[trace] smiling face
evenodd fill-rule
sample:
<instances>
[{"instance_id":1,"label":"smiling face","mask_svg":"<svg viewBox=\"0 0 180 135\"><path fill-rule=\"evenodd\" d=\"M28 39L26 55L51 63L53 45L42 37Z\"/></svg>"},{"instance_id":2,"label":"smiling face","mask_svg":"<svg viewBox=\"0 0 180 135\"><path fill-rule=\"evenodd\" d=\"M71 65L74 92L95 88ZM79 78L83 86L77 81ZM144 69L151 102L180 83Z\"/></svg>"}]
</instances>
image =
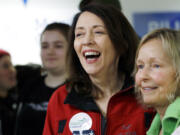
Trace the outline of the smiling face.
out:
<instances>
[{"instance_id":1,"label":"smiling face","mask_svg":"<svg viewBox=\"0 0 180 135\"><path fill-rule=\"evenodd\" d=\"M8 90L16 85L16 71L14 67L11 62L10 56L4 56L0 58L0 90Z\"/></svg>"},{"instance_id":2,"label":"smiling face","mask_svg":"<svg viewBox=\"0 0 180 135\"><path fill-rule=\"evenodd\" d=\"M109 73L114 71L116 72L117 70L119 57L116 52L107 32L107 30L103 22L99 17L92 13L86 11L81 14L77 22L75 29L75 35L74 48L83 67L86 72L90 75L95 75Z\"/></svg>"},{"instance_id":3,"label":"smiling face","mask_svg":"<svg viewBox=\"0 0 180 135\"><path fill-rule=\"evenodd\" d=\"M142 46L139 51L136 62L137 70L135 78L136 80L136 84L141 93L142 94L144 103L150 105L154 107L161 106L166 106L169 104L168 97L174 93L175 89L175 84L174 86L175 78L175 70L171 61L169 57L165 52L162 46L162 42L160 40L156 39L151 39L153 40L148 41L144 44Z\"/></svg>"},{"instance_id":4,"label":"smiling face","mask_svg":"<svg viewBox=\"0 0 180 135\"><path fill-rule=\"evenodd\" d=\"M49 71L53 71L64 72L65 68L65 57L67 46L67 41L63 35L62 33L57 30L48 30L43 33L41 39L41 57L44 68L48 70Z\"/></svg>"}]
</instances>

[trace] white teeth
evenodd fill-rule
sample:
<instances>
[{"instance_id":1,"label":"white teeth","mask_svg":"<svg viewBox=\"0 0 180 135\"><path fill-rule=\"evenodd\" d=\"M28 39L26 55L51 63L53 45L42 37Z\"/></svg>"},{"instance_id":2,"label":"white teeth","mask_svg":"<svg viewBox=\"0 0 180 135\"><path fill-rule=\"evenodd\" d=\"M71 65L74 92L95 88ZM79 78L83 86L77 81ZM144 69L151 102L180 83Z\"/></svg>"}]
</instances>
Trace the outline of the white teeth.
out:
<instances>
[{"instance_id":1,"label":"white teeth","mask_svg":"<svg viewBox=\"0 0 180 135\"><path fill-rule=\"evenodd\" d=\"M144 90L150 90L152 88L144 88Z\"/></svg>"},{"instance_id":2,"label":"white teeth","mask_svg":"<svg viewBox=\"0 0 180 135\"><path fill-rule=\"evenodd\" d=\"M99 55L101 53L95 52L85 52L84 56L85 55L86 56L95 55Z\"/></svg>"},{"instance_id":3,"label":"white teeth","mask_svg":"<svg viewBox=\"0 0 180 135\"><path fill-rule=\"evenodd\" d=\"M147 87L142 89L146 90L150 90L158 88L156 87Z\"/></svg>"}]
</instances>

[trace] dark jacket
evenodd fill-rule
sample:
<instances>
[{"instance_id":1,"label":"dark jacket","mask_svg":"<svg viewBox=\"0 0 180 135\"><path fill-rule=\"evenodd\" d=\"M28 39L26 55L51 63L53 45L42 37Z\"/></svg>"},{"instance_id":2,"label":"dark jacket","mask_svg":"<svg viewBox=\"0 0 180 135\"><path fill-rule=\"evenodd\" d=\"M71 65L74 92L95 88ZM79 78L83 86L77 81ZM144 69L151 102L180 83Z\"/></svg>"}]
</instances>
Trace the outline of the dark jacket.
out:
<instances>
[{"instance_id":1,"label":"dark jacket","mask_svg":"<svg viewBox=\"0 0 180 135\"><path fill-rule=\"evenodd\" d=\"M11 89L13 90L9 91L8 97L4 98L0 98L0 131L1 129L0 134L2 131L2 135L13 135L14 133L15 123L16 119L17 107L18 107L17 98L16 89Z\"/></svg>"}]
</instances>

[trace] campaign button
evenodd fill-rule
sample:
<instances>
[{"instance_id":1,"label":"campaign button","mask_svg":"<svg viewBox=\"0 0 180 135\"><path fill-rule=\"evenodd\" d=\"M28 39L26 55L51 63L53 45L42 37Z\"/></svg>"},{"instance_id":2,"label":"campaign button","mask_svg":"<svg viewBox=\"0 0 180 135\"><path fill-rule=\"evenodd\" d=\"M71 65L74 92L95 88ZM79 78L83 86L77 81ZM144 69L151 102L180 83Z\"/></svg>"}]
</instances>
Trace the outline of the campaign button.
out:
<instances>
[{"instance_id":1,"label":"campaign button","mask_svg":"<svg viewBox=\"0 0 180 135\"><path fill-rule=\"evenodd\" d=\"M90 116L86 113L83 112L79 112L81 113L78 113L71 117L73 118L70 119L69 126L70 130L73 134L73 131L78 131L82 132L84 130L89 130L92 126L92 120Z\"/></svg>"}]
</instances>

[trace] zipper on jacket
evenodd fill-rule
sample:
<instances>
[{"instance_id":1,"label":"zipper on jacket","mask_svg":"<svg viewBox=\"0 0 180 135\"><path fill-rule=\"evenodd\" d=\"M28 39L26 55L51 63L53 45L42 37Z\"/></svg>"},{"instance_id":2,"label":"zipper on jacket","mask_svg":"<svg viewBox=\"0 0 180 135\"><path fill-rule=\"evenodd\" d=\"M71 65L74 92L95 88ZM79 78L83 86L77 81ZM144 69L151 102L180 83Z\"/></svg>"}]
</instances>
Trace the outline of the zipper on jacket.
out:
<instances>
[{"instance_id":1,"label":"zipper on jacket","mask_svg":"<svg viewBox=\"0 0 180 135\"><path fill-rule=\"evenodd\" d=\"M107 125L107 121L105 117L102 115L101 116L101 134L104 135L106 134Z\"/></svg>"},{"instance_id":2,"label":"zipper on jacket","mask_svg":"<svg viewBox=\"0 0 180 135\"><path fill-rule=\"evenodd\" d=\"M116 92L116 94L112 96L109 100L107 108L106 118L104 119L106 119L105 124L105 128L104 135L107 135L108 131L108 119L109 113L111 109L111 102L113 98L118 94Z\"/></svg>"},{"instance_id":3,"label":"zipper on jacket","mask_svg":"<svg viewBox=\"0 0 180 135\"><path fill-rule=\"evenodd\" d=\"M101 135L102 126L100 125L102 125L101 118L101 113L99 113L99 123L100 121L99 131L100 135ZM98 125L97 126L98 128Z\"/></svg>"}]
</instances>

